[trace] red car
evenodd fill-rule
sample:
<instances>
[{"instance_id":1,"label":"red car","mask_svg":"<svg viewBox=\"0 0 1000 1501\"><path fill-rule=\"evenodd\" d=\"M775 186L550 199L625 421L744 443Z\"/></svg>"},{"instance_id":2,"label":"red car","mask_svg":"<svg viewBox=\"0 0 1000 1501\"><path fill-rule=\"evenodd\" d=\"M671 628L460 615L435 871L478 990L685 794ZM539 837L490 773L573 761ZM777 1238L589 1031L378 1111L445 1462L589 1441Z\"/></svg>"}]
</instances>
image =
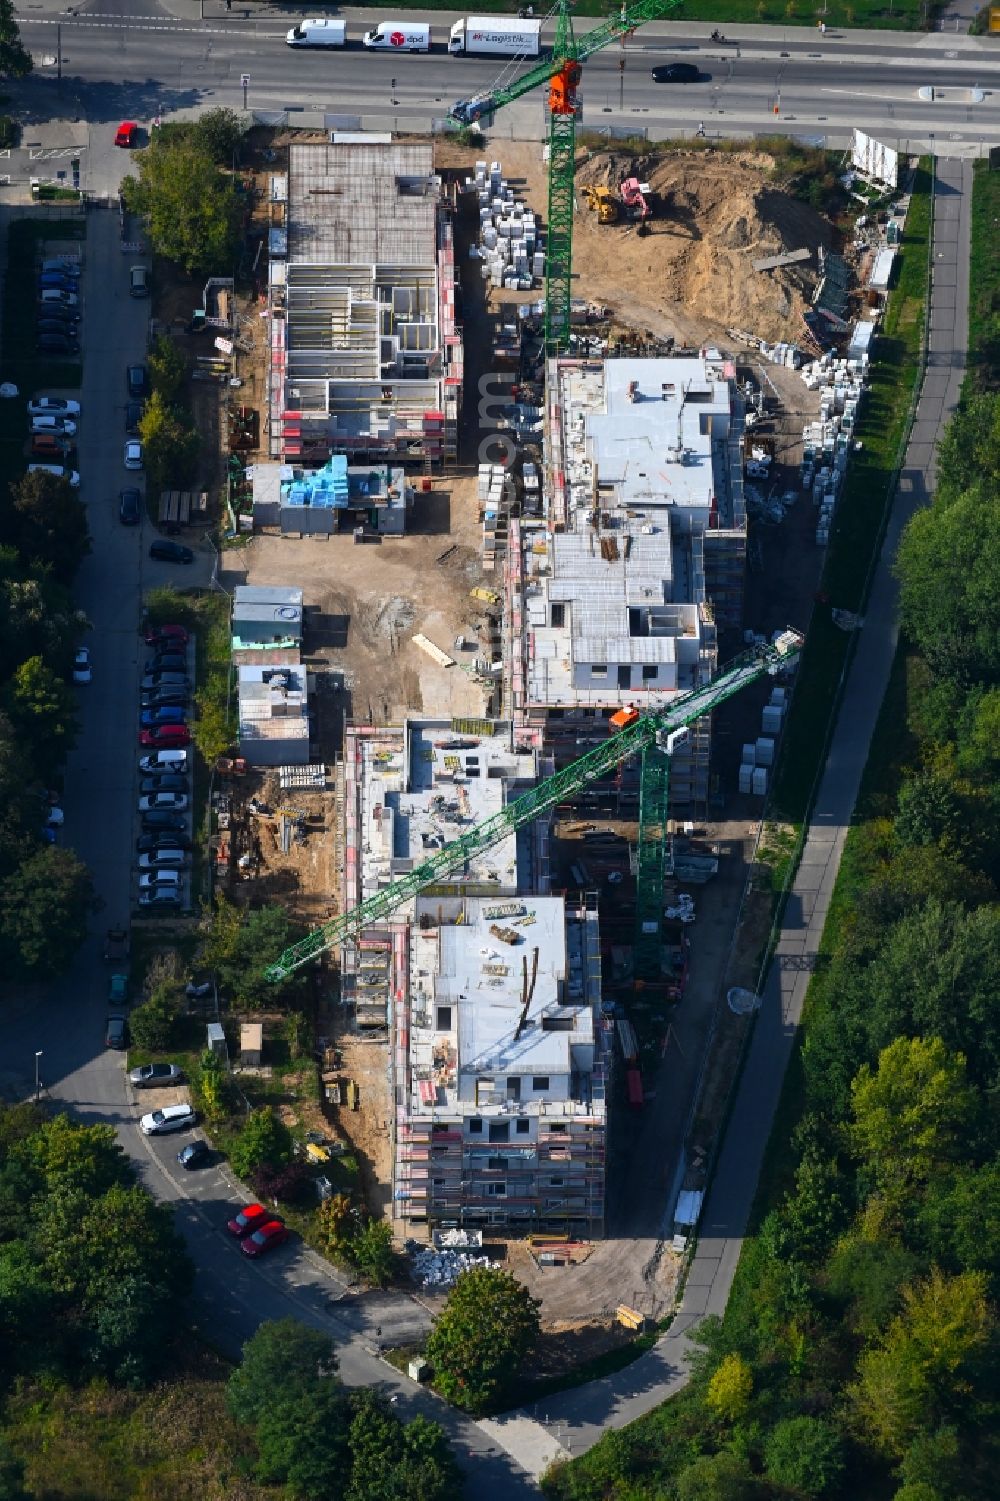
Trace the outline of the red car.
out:
<instances>
[{"instance_id":1,"label":"red car","mask_svg":"<svg viewBox=\"0 0 1000 1501\"><path fill-rule=\"evenodd\" d=\"M154 748L176 748L187 747L190 743L190 729L184 724L162 724L141 731L139 737L140 746Z\"/></svg>"},{"instance_id":2,"label":"red car","mask_svg":"<svg viewBox=\"0 0 1000 1501\"><path fill-rule=\"evenodd\" d=\"M271 1220L243 1239L241 1243L241 1249L246 1256L255 1257L264 1253L288 1239L288 1228L279 1220Z\"/></svg>"},{"instance_id":3,"label":"red car","mask_svg":"<svg viewBox=\"0 0 1000 1501\"><path fill-rule=\"evenodd\" d=\"M131 148L136 145L138 136L138 127L135 122L125 121L120 124L116 132L115 141L116 147Z\"/></svg>"},{"instance_id":4,"label":"red car","mask_svg":"<svg viewBox=\"0 0 1000 1501\"><path fill-rule=\"evenodd\" d=\"M227 1231L238 1238L242 1238L267 1223L274 1218L273 1214L257 1202L246 1206L234 1217L227 1222Z\"/></svg>"},{"instance_id":5,"label":"red car","mask_svg":"<svg viewBox=\"0 0 1000 1501\"><path fill-rule=\"evenodd\" d=\"M155 646L159 643L176 643L178 647L186 645L189 638L187 630L183 626L174 624L165 624L148 629L144 636L145 643L150 646Z\"/></svg>"}]
</instances>

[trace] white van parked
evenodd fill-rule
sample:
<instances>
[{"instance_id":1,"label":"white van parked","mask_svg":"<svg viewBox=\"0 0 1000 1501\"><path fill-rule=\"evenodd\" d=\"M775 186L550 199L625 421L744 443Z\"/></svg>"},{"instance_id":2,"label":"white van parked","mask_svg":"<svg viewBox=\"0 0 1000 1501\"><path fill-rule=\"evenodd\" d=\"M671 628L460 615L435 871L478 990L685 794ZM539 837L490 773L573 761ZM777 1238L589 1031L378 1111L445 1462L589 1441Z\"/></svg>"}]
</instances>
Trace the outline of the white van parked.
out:
<instances>
[{"instance_id":1,"label":"white van parked","mask_svg":"<svg viewBox=\"0 0 1000 1501\"><path fill-rule=\"evenodd\" d=\"M430 27L426 24L413 23L398 21L383 21L363 36L363 45L370 50L381 50L405 52L428 52L430 48Z\"/></svg>"},{"instance_id":2,"label":"white van parked","mask_svg":"<svg viewBox=\"0 0 1000 1501\"><path fill-rule=\"evenodd\" d=\"M324 19L306 18L288 31L286 37L286 44L293 47L344 47L346 40L346 21L339 19Z\"/></svg>"},{"instance_id":3,"label":"white van parked","mask_svg":"<svg viewBox=\"0 0 1000 1501\"><path fill-rule=\"evenodd\" d=\"M66 478L74 489L80 486L80 474L76 471L67 469L60 465L54 465L42 463L32 463L27 466L27 473L41 472L50 474L58 478Z\"/></svg>"}]
</instances>

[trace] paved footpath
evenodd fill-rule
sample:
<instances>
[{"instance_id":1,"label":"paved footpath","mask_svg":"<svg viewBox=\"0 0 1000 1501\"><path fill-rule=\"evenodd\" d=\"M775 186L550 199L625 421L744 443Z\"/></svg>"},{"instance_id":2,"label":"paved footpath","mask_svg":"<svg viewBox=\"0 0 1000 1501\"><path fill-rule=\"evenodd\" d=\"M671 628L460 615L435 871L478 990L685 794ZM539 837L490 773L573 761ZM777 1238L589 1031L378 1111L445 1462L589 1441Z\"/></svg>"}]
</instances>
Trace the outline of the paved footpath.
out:
<instances>
[{"instance_id":1,"label":"paved footpath","mask_svg":"<svg viewBox=\"0 0 1000 1501\"><path fill-rule=\"evenodd\" d=\"M724 1312L739 1258L784 1073L790 1057L876 721L883 700L896 647L897 587L891 570L901 530L912 513L927 500L932 489L936 442L958 404L966 357L972 163L968 162L940 161L935 192L932 284L927 368L906 458L874 580L868 612L860 633L798 871L789 896L760 1011L702 1221L699 1240L677 1317L653 1350L616 1375L564 1393L481 1426L536 1476L555 1457L581 1454L609 1428L620 1428L658 1405L687 1384L692 1330L704 1316Z\"/></svg>"}]
</instances>

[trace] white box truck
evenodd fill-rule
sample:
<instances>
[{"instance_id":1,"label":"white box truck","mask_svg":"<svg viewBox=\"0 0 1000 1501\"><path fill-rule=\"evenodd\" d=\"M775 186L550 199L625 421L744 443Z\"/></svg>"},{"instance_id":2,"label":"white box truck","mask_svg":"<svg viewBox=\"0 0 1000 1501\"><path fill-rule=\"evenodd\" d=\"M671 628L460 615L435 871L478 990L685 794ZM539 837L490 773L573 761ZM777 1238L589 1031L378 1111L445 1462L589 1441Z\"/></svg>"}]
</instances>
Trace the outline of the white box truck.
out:
<instances>
[{"instance_id":1,"label":"white box truck","mask_svg":"<svg viewBox=\"0 0 1000 1501\"><path fill-rule=\"evenodd\" d=\"M382 50L404 52L428 52L430 48L430 26L425 24L397 21L383 21L363 36L363 45L370 50Z\"/></svg>"},{"instance_id":2,"label":"white box truck","mask_svg":"<svg viewBox=\"0 0 1000 1501\"><path fill-rule=\"evenodd\" d=\"M541 46L541 20L513 19L498 16L488 17L472 16L455 22L450 31L449 50L453 55L484 55L538 57Z\"/></svg>"},{"instance_id":3,"label":"white box truck","mask_svg":"<svg viewBox=\"0 0 1000 1501\"><path fill-rule=\"evenodd\" d=\"M344 47L346 40L346 21L339 19L324 19L306 18L289 30L286 36L287 45L295 47Z\"/></svg>"}]
</instances>

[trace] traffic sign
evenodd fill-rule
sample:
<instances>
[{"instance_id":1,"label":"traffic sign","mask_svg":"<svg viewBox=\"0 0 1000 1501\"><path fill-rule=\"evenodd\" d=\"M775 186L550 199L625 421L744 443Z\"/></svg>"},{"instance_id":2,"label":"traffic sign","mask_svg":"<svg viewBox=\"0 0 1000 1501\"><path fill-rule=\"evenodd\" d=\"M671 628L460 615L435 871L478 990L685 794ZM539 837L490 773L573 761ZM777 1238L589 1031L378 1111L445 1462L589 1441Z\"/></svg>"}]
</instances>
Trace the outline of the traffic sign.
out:
<instances>
[{"instance_id":1,"label":"traffic sign","mask_svg":"<svg viewBox=\"0 0 1000 1501\"><path fill-rule=\"evenodd\" d=\"M251 76L247 73L241 74L241 87L245 89L249 87L251 80Z\"/></svg>"}]
</instances>

